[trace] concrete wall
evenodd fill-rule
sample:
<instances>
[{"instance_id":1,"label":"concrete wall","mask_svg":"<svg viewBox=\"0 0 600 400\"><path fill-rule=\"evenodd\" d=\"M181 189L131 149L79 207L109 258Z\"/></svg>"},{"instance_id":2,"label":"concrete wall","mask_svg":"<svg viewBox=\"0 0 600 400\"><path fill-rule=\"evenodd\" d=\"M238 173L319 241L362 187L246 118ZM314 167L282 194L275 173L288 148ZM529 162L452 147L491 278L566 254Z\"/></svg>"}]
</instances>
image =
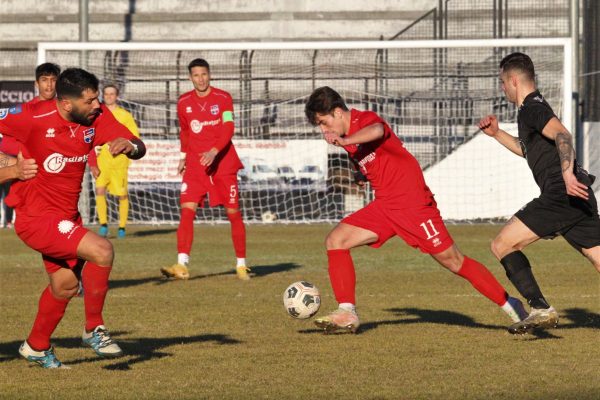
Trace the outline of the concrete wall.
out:
<instances>
[{"instance_id":1,"label":"concrete wall","mask_svg":"<svg viewBox=\"0 0 600 400\"><path fill-rule=\"evenodd\" d=\"M91 13L128 13L132 4L138 13L152 13L163 12L168 13L203 12L240 12L244 13L253 12L327 12L354 11L363 12L367 9L371 11L420 11L438 6L438 0L379 0L371 2L366 6L364 0L331 0L327 1L317 0L222 0L218 1L196 0L89 0L89 9ZM33 12L41 14L61 14L78 13L79 0L2 0L2 14L29 14Z\"/></svg>"},{"instance_id":2,"label":"concrete wall","mask_svg":"<svg viewBox=\"0 0 600 400\"><path fill-rule=\"evenodd\" d=\"M146 41L191 41L330 40L377 40L382 35L389 38L438 4L437 0L429 0L416 2L405 0L385 0L370 3L366 11L364 1L350 0L346 1L334 0L325 2L314 0L293 1L257 0L190 1L178 0L168 1L146 0L131 1L123 0L90 0L89 8L90 16L89 39L93 41L131 40ZM0 33L3 48L23 42L78 40L78 0L48 0L44 1L24 0L3 0L0 12Z\"/></svg>"}]
</instances>

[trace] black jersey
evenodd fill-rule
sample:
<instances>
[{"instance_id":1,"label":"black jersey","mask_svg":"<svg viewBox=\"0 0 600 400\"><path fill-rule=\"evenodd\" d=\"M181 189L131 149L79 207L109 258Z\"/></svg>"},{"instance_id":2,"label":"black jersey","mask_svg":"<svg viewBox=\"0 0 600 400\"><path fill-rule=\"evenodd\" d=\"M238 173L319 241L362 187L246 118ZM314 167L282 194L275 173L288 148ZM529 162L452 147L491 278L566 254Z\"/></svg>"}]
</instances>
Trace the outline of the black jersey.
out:
<instances>
[{"instance_id":1,"label":"black jersey","mask_svg":"<svg viewBox=\"0 0 600 400\"><path fill-rule=\"evenodd\" d=\"M518 133L521 147L536 181L542 193L552 192L556 193L566 194L566 189L562 174L561 165L555 141L546 137L542 134L542 130L546 125L555 115L552 109L542 96L539 91L534 91L526 97L518 112Z\"/></svg>"}]
</instances>

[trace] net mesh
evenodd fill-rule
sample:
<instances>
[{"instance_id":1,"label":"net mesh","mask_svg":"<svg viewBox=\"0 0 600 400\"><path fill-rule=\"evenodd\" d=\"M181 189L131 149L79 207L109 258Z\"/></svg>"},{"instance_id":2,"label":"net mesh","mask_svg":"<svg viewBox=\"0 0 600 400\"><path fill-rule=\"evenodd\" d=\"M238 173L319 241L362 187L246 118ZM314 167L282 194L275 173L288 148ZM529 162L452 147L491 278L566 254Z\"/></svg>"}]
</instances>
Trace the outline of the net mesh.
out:
<instances>
[{"instance_id":1,"label":"net mesh","mask_svg":"<svg viewBox=\"0 0 600 400\"><path fill-rule=\"evenodd\" d=\"M484 114L495 113L502 123L516 123L516 109L504 99L498 80L498 64L503 56L517 50L530 55L536 67L538 85L558 116L562 113L563 47L445 48L315 50L182 51L174 43L171 51L77 51L49 50L45 58L64 67L81 65L97 75L103 83L116 83L121 89L122 106L131 112L138 123L142 137L162 156L145 161L146 171L154 171L157 175L141 179L129 176L130 217L134 222L149 223L177 222L179 218L179 182L175 173L178 154L178 124L176 108L178 96L192 89L187 72L188 61L201 56L211 63L212 85L230 92L234 100L236 130L234 140L246 168L239 176L241 206L246 221L278 221L296 222L335 221L366 204L374 196L369 187L362 189L353 184L347 156L336 148L322 144L320 133L306 122L303 105L314 88L327 85L337 90L346 100L349 107L376 111L386 120L427 172L441 167L445 159L457 152L479 132L475 125ZM496 171L504 167L487 154L460 155L476 161L483 170ZM222 208L199 208L198 218L203 221L227 221ZM465 193L485 182L471 182L471 171L460 168L452 173L467 183L461 190ZM500 209L455 219L502 218L507 213ZM91 184L87 189L89 213L92 222L95 215L93 189ZM116 201L111 199L111 219L117 220ZM510 182L517 187L531 185L527 177L521 182ZM480 201L497 202L493 196ZM470 199L465 198L462 204L468 208Z\"/></svg>"}]
</instances>

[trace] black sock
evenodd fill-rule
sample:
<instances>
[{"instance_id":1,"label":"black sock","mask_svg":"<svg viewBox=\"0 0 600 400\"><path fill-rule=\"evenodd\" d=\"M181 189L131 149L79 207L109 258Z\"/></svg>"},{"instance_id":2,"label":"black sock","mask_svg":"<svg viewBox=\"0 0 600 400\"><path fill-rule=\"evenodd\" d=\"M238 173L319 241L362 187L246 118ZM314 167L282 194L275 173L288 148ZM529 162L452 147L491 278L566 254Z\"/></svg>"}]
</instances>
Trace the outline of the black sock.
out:
<instances>
[{"instance_id":1,"label":"black sock","mask_svg":"<svg viewBox=\"0 0 600 400\"><path fill-rule=\"evenodd\" d=\"M532 272L530 263L524 254L520 251L516 251L507 255L500 260L501 263L505 269L507 276L522 296L527 299L528 304L534 308L548 308L550 307L543 295L538 285Z\"/></svg>"}]
</instances>

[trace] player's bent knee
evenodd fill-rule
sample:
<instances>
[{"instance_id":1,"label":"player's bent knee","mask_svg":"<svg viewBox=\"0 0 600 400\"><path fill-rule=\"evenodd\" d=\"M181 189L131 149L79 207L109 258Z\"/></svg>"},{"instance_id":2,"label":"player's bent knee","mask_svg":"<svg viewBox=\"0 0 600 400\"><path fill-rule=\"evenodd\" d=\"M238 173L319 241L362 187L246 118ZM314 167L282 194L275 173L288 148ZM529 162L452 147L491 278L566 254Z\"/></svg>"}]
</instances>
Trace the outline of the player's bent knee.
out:
<instances>
[{"instance_id":1,"label":"player's bent knee","mask_svg":"<svg viewBox=\"0 0 600 400\"><path fill-rule=\"evenodd\" d=\"M498 260L502 259L506 255L514 251L521 250L513 246L509 245L501 236L497 236L492 242L490 246L491 251Z\"/></svg>"},{"instance_id":2,"label":"player's bent knee","mask_svg":"<svg viewBox=\"0 0 600 400\"><path fill-rule=\"evenodd\" d=\"M55 288L54 286L51 286L52 293L54 297L64 299L69 299L73 297L77 294L79 288L77 284L76 286L72 287L59 287Z\"/></svg>"},{"instance_id":3,"label":"player's bent knee","mask_svg":"<svg viewBox=\"0 0 600 400\"><path fill-rule=\"evenodd\" d=\"M94 256L92 260L89 260L101 266L111 266L114 258L114 252L113 247L111 242L105 239L102 239L95 243Z\"/></svg>"},{"instance_id":4,"label":"player's bent knee","mask_svg":"<svg viewBox=\"0 0 600 400\"><path fill-rule=\"evenodd\" d=\"M346 240L345 239L342 235L337 234L333 232L332 232L326 237L325 242L325 246L327 250L344 249L348 249L345 245Z\"/></svg>"}]
</instances>

